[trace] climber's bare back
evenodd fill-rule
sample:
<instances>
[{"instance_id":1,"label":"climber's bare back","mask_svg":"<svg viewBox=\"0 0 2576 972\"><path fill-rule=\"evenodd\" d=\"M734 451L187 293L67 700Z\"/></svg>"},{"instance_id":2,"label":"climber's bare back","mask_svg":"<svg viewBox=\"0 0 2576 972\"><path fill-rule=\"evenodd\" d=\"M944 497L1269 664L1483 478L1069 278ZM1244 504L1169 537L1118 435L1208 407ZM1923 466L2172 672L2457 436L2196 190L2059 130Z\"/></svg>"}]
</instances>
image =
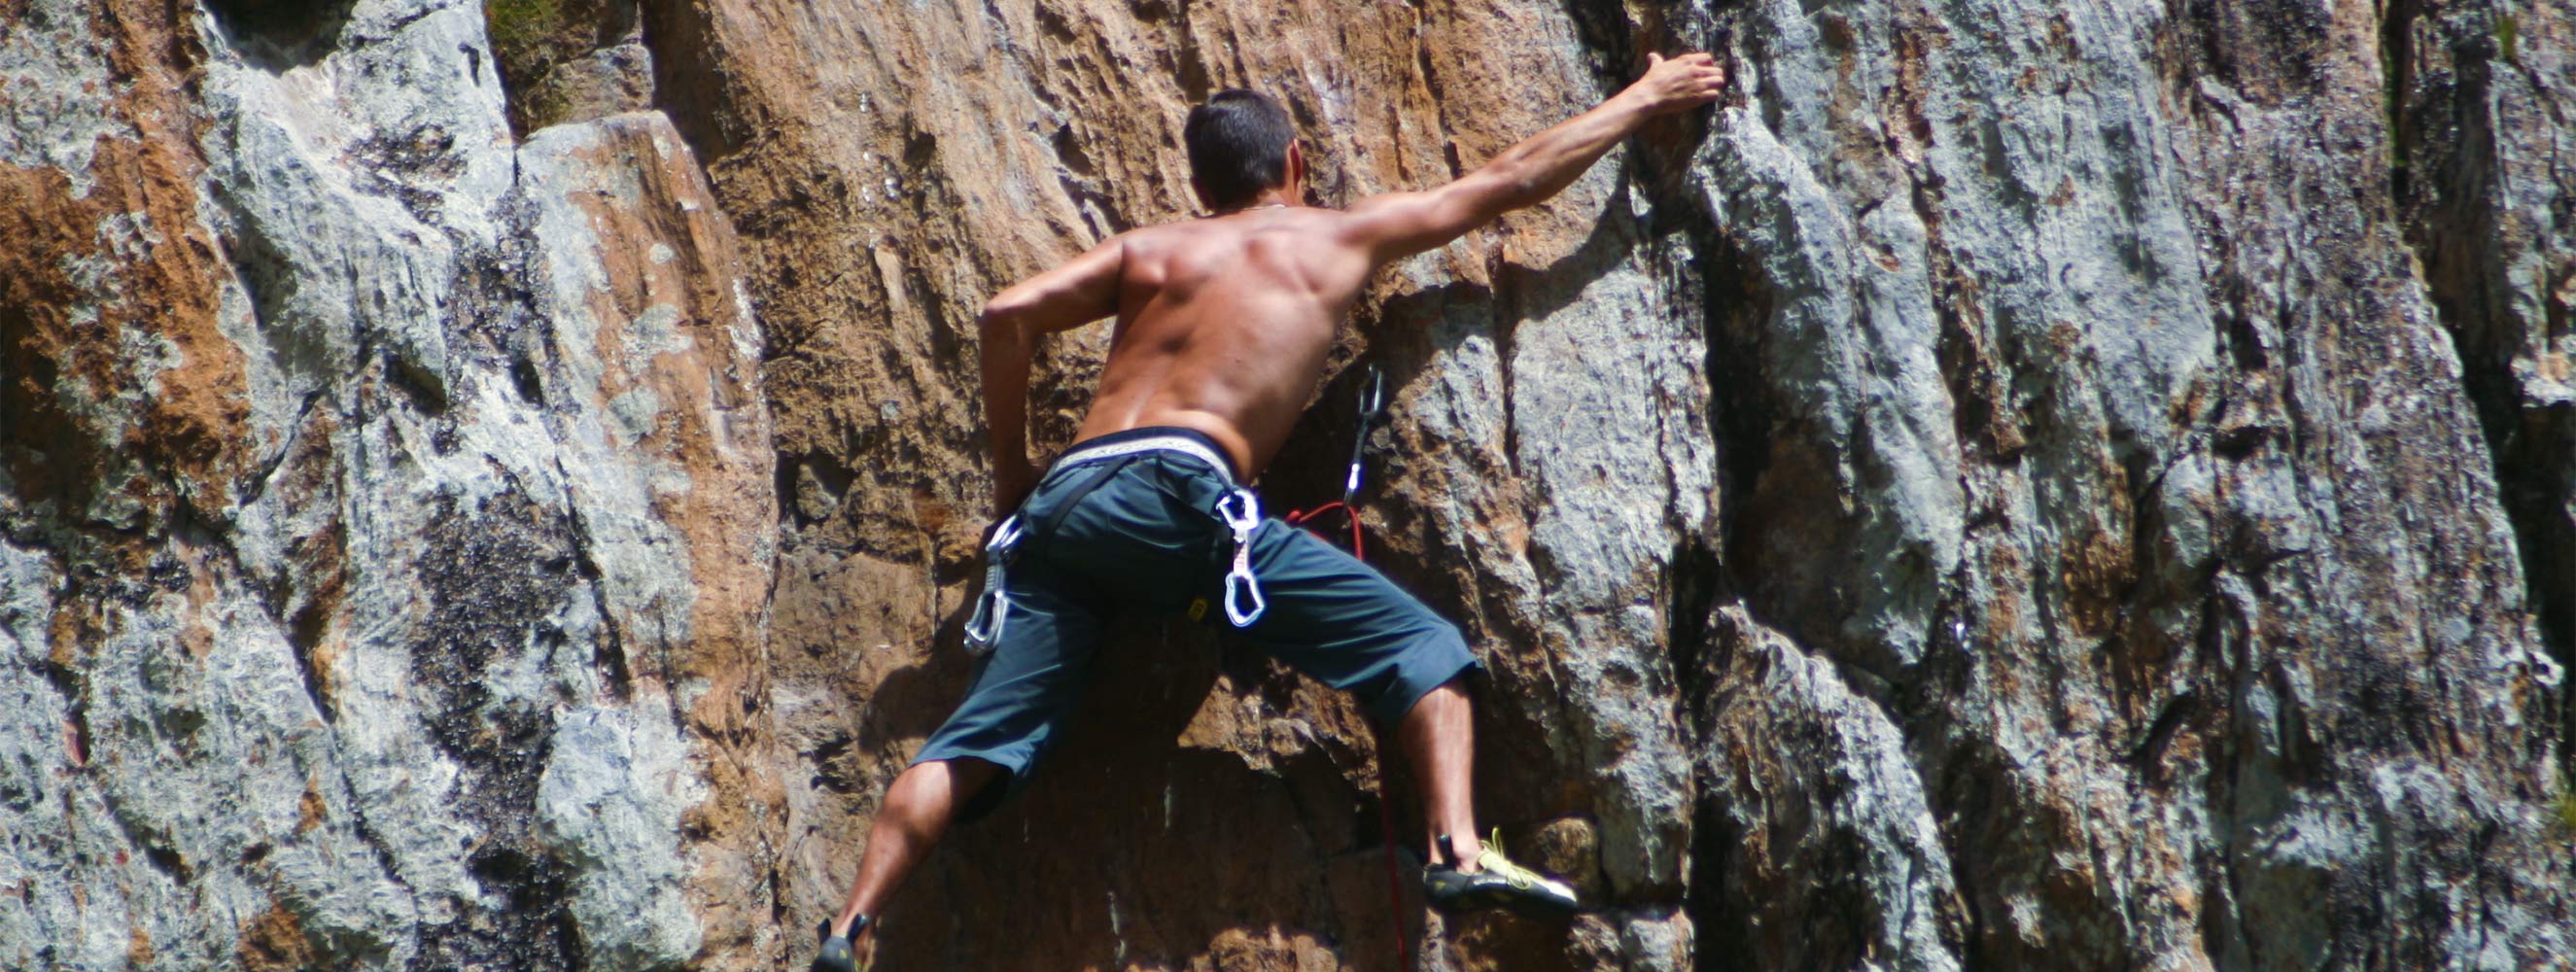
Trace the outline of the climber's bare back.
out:
<instances>
[{"instance_id":1,"label":"climber's bare back","mask_svg":"<svg viewBox=\"0 0 2576 972\"><path fill-rule=\"evenodd\" d=\"M1725 74L1708 54L1688 54L1668 60L1652 55L1647 75L1597 107L1516 144L1476 169L1434 189L1373 195L1343 211L1290 204L1303 198L1299 146L1290 143L1285 181L1234 212L1127 232L993 297L979 319L986 409L994 448L997 513L1011 510L1035 483L1035 471L1025 456L1025 401L1030 342L1038 335L1076 327L1114 314L1119 322L1092 409L1077 434L1078 441L1147 426L1178 426L1205 433L1224 446L1243 477L1256 476L1279 448L1314 388L1336 328L1375 268L1438 247L1514 208L1531 205L1556 193L1648 118L1708 104L1721 94Z\"/></svg>"},{"instance_id":2,"label":"climber's bare back","mask_svg":"<svg viewBox=\"0 0 2576 972\"><path fill-rule=\"evenodd\" d=\"M1206 433L1226 448L1242 476L1257 475L1286 437L1313 391L1339 324L1375 266L1370 251L1347 240L1349 216L1337 210L1278 206L1142 229L1119 237L1118 323L1092 408L1077 435L1078 441L1144 426L1178 426Z\"/></svg>"}]
</instances>

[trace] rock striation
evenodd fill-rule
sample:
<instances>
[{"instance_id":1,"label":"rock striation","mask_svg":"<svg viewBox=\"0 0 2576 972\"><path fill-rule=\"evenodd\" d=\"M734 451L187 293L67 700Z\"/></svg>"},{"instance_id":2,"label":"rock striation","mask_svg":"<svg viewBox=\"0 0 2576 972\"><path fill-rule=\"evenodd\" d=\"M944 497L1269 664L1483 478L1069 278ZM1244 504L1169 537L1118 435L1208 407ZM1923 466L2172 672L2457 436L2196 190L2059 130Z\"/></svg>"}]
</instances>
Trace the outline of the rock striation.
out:
<instances>
[{"instance_id":1,"label":"rock striation","mask_svg":"<svg viewBox=\"0 0 2576 972\"><path fill-rule=\"evenodd\" d=\"M1387 903L1378 814L1415 819L1408 781L1349 702L1192 624L1134 618L1103 657L1085 712L1026 797L954 838L883 919L891 968L1386 969L1397 945L1434 970L2547 968L2576 947L2576 808L2561 744L2576 643L2575 175L2563 102L2576 83L2568 0L1600 3L736 0L0 0L0 298L0 893L0 963L15 968L794 968L847 884L877 797L972 677L958 642L988 508L972 317L989 293L1120 230L1191 215L1179 122L1210 91L1248 84L1292 106L1327 204L1441 181L1618 89L1653 51L1716 50L1738 80L1728 103L1642 133L1555 200L1386 271L1363 300L1308 420L1261 485L1274 509L1337 497L1362 364L1388 375L1393 420L1370 434L1373 557L1466 630L1481 655L1479 807L1517 853L1572 877L1600 908L1567 922L1438 918ZM1097 327L1045 348L1034 435L1065 445L1108 339Z\"/></svg>"}]
</instances>

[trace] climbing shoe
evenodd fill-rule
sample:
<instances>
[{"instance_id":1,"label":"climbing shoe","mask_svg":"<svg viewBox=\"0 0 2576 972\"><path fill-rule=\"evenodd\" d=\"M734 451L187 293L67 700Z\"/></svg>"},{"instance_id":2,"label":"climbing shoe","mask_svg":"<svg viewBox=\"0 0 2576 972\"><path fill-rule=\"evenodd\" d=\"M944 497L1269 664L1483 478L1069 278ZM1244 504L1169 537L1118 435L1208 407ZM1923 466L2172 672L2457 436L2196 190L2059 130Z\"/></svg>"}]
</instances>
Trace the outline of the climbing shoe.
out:
<instances>
[{"instance_id":1,"label":"climbing shoe","mask_svg":"<svg viewBox=\"0 0 2576 972\"><path fill-rule=\"evenodd\" d=\"M821 944L810 968L814 972L866 972L865 968L858 964L851 937L857 934L869 924L869 917L862 915L856 919L847 935L836 936L832 934L828 918L817 928Z\"/></svg>"},{"instance_id":2,"label":"climbing shoe","mask_svg":"<svg viewBox=\"0 0 2576 972\"><path fill-rule=\"evenodd\" d=\"M1561 916L1573 913L1579 904L1572 887L1509 860L1502 852L1499 831L1482 848L1476 862L1479 870L1471 874L1455 868L1457 857L1447 837L1439 838L1442 860L1425 867L1423 879L1426 897L1433 906L1449 912L1501 907L1532 916Z\"/></svg>"}]
</instances>

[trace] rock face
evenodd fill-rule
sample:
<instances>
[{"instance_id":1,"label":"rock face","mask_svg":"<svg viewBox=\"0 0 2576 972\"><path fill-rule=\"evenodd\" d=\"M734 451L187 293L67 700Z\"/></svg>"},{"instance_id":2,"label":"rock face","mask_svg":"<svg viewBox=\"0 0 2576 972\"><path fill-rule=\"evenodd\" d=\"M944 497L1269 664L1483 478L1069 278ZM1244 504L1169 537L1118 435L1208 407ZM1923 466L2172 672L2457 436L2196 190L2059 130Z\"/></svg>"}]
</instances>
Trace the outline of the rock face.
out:
<instances>
[{"instance_id":1,"label":"rock face","mask_svg":"<svg viewBox=\"0 0 2576 972\"><path fill-rule=\"evenodd\" d=\"M1283 96L1306 133L1322 203L1441 181L1617 89L1652 51L1717 50L1739 80L1729 104L1650 128L1555 200L1381 275L1305 425L1261 485L1275 509L1337 495L1361 363L1384 369L1394 401L1364 497L1374 559L1465 628L1481 654L1479 809L1518 854L1573 877L1600 909L1569 922L1434 918L1385 900L1377 777L1410 844L1417 805L1351 703L1186 622L1134 619L1104 656L1085 713L1025 797L944 848L885 917L887 965L907 969L1387 969L1401 943L1421 969L2546 967L2576 947L2576 812L2559 743L2576 632L2576 175L2563 102L2576 87L2576 6L2564 1L1614 4L772 0L285 0L0 2L0 460L0 891L0 964L26 968L786 968L845 888L878 796L972 676L957 642L988 508L971 317L988 294L1116 231L1191 214L1177 131L1188 104L1234 84ZM1067 442L1108 335L1096 327L1047 348L1035 432L1049 449Z\"/></svg>"},{"instance_id":2,"label":"rock face","mask_svg":"<svg viewBox=\"0 0 2576 972\"><path fill-rule=\"evenodd\" d=\"M8 193L6 433L0 440L1 746L5 746L0 962L14 968L639 968L750 954L767 907L739 893L760 883L780 808L759 676L776 520L759 344L733 236L687 146L661 115L627 115L511 140L478 8L450 2L364 3L318 11L104 2L11 7L0 52L13 112L0 162Z\"/></svg>"}]
</instances>

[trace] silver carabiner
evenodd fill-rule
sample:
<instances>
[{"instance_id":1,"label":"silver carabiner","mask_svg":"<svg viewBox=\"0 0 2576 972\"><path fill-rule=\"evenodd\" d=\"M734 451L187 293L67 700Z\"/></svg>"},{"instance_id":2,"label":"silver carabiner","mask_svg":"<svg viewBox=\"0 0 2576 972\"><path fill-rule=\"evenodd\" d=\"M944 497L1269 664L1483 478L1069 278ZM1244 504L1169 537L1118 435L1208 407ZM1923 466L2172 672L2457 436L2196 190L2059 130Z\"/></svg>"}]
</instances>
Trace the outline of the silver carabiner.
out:
<instances>
[{"instance_id":1,"label":"silver carabiner","mask_svg":"<svg viewBox=\"0 0 2576 972\"><path fill-rule=\"evenodd\" d=\"M1220 498L1216 510L1230 529L1234 546L1231 567L1226 576L1223 607L1229 621L1237 628L1249 627L1267 608L1251 566L1251 539L1261 524L1258 500L1248 489L1238 488ZM1249 598L1250 606L1248 610L1238 606L1238 591Z\"/></svg>"},{"instance_id":2,"label":"silver carabiner","mask_svg":"<svg viewBox=\"0 0 2576 972\"><path fill-rule=\"evenodd\" d=\"M1005 566L1011 549L1022 535L1017 516L1013 514L997 526L985 549L986 571L985 587L964 630L969 650L979 655L990 651L999 641L1006 622L1008 609Z\"/></svg>"},{"instance_id":3,"label":"silver carabiner","mask_svg":"<svg viewBox=\"0 0 2576 972\"><path fill-rule=\"evenodd\" d=\"M1367 385L1358 396L1357 426L1342 501L1347 506L1353 504L1363 482L1363 463L1367 437L1371 428L1384 412L1385 404L1384 371L1375 364L1368 365Z\"/></svg>"}]
</instances>

